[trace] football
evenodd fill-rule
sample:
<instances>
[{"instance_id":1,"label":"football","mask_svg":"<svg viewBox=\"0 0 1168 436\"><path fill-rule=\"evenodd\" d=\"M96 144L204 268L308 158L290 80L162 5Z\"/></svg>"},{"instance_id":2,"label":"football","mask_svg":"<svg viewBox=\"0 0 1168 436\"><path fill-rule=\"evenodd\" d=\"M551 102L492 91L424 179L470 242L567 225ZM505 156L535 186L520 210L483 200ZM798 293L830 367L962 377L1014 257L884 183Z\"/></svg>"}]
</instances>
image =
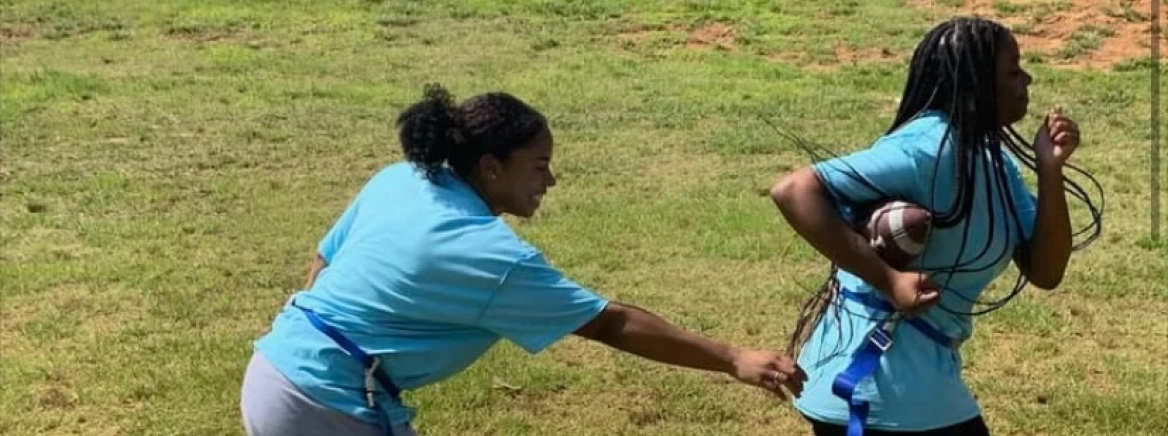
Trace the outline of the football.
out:
<instances>
[{"instance_id":1,"label":"football","mask_svg":"<svg viewBox=\"0 0 1168 436\"><path fill-rule=\"evenodd\" d=\"M868 217L867 223L863 230L872 248L892 267L902 270L910 265L923 252L931 231L932 215L929 210L918 205L899 200L885 203L872 210Z\"/></svg>"}]
</instances>

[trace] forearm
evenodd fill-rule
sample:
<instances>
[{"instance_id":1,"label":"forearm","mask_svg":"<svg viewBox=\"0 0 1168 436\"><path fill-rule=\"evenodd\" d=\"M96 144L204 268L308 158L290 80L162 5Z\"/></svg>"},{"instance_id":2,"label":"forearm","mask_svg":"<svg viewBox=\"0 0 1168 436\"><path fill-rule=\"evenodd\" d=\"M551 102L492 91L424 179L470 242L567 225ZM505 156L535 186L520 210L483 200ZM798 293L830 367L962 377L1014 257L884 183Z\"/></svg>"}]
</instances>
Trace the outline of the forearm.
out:
<instances>
[{"instance_id":1,"label":"forearm","mask_svg":"<svg viewBox=\"0 0 1168 436\"><path fill-rule=\"evenodd\" d=\"M1038 191L1036 220L1034 226L1034 230L1029 249L1027 278L1033 285L1046 289L1052 289L1058 286L1064 276L1068 264L1072 246L1070 221L1065 192L1062 181L1063 174L1060 167L1049 168L1040 166L1038 170Z\"/></svg>"},{"instance_id":2,"label":"forearm","mask_svg":"<svg viewBox=\"0 0 1168 436\"><path fill-rule=\"evenodd\" d=\"M870 246L867 240L845 223L833 205L826 189L811 169L804 169L787 177L776 185L771 192L772 199L792 228L820 253L835 262L840 268L855 274L882 292L889 293L891 269Z\"/></svg>"},{"instance_id":3,"label":"forearm","mask_svg":"<svg viewBox=\"0 0 1168 436\"><path fill-rule=\"evenodd\" d=\"M735 357L738 352L735 348L697 335L675 326L657 316L637 307L613 303L614 314L594 339L620 350L659 362L696 369L728 373L733 373Z\"/></svg>"}]
</instances>

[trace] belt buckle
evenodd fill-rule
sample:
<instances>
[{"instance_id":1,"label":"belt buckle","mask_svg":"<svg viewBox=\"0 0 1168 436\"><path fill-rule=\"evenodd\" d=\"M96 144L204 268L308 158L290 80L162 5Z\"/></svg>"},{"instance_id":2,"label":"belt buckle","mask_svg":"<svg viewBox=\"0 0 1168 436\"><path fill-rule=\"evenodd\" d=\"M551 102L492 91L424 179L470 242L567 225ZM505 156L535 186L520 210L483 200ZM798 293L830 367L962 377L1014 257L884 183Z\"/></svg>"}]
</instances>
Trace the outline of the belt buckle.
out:
<instances>
[{"instance_id":1,"label":"belt buckle","mask_svg":"<svg viewBox=\"0 0 1168 436\"><path fill-rule=\"evenodd\" d=\"M874 327L869 336L869 341L873 343L876 347L882 351L886 351L891 347L894 342L892 334L897 324L898 316L894 314Z\"/></svg>"},{"instance_id":2,"label":"belt buckle","mask_svg":"<svg viewBox=\"0 0 1168 436\"><path fill-rule=\"evenodd\" d=\"M878 326L873 330L869 336L869 341L873 343L876 347L882 351L887 351L894 342L891 333Z\"/></svg>"}]
</instances>

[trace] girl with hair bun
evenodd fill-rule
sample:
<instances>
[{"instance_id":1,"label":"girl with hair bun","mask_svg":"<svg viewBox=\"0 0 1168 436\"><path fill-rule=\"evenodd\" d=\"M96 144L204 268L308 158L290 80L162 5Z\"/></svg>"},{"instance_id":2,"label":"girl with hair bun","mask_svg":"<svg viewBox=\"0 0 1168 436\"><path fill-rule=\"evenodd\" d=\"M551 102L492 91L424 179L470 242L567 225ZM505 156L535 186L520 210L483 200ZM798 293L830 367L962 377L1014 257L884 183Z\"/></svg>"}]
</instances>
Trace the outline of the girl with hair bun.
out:
<instances>
[{"instance_id":1,"label":"girl with hair bun","mask_svg":"<svg viewBox=\"0 0 1168 436\"><path fill-rule=\"evenodd\" d=\"M258 340L241 388L241 407L245 429L250 436L340 434L413 436L413 409L402 403L399 392L431 385L463 371L503 337L534 355L571 333L661 363L725 373L744 383L766 389L785 399L784 389L798 397L805 377L792 360L774 351L742 349L687 332L642 309L605 298L575 282L549 264L540 250L521 239L500 216L532 217L556 179L552 173L553 136L545 116L510 93L483 93L457 105L445 88L428 85L423 99L405 110L397 120L400 144L408 161L391 164L369 180L320 241L305 289L293 295L275 318L271 331Z\"/></svg>"}]
</instances>

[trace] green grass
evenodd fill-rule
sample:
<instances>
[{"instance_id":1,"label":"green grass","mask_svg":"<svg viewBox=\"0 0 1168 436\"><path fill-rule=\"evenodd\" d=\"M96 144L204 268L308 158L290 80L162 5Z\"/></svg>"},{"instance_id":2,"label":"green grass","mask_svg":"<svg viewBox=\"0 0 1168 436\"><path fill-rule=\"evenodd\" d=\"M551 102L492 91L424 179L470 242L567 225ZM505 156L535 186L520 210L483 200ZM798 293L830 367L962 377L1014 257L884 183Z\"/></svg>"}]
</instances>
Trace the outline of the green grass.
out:
<instances>
[{"instance_id":1,"label":"green grass","mask_svg":"<svg viewBox=\"0 0 1168 436\"><path fill-rule=\"evenodd\" d=\"M434 80L464 96L497 88L514 92L550 114L558 137L558 185L535 220L513 224L573 277L613 298L646 306L684 326L743 346L783 348L798 307L827 269L821 259L786 226L760 190L809 159L770 132L759 117L767 117L839 153L865 146L885 128L894 110L909 50L935 17L892 0L671 2L667 7L632 1L412 1L264 2L115 0L110 2L0 0L0 260L0 434L241 435L236 398L251 344L301 281L316 241L370 172L399 157L391 118ZM1095 246L1076 255L1064 287L1056 292L1029 291L1005 309L983 318L966 354L967 374L997 435L1159 435L1167 433L1168 384L1168 253L1163 242L1148 241L1148 62L1132 61L1115 71L1061 71L1033 63L1035 114L1020 126L1031 133L1041 110L1061 102L1081 124L1085 141L1075 160L1095 173L1108 193L1105 233ZM505 343L458 378L406 395L422 411L417 424L424 434L735 434L806 434L806 428L789 406L719 377L649 363L573 338L534 358ZM732 50L686 49L687 32L713 23L735 26L737 39ZM882 62L836 63L836 49L886 48L896 55Z\"/></svg>"},{"instance_id":2,"label":"green grass","mask_svg":"<svg viewBox=\"0 0 1168 436\"><path fill-rule=\"evenodd\" d=\"M1074 32L1068 39L1065 45L1054 54L1063 59L1070 59L1078 56L1086 52L1098 49L1105 39L1114 35L1114 31L1107 28L1102 28L1090 25L1085 25Z\"/></svg>"}]
</instances>

